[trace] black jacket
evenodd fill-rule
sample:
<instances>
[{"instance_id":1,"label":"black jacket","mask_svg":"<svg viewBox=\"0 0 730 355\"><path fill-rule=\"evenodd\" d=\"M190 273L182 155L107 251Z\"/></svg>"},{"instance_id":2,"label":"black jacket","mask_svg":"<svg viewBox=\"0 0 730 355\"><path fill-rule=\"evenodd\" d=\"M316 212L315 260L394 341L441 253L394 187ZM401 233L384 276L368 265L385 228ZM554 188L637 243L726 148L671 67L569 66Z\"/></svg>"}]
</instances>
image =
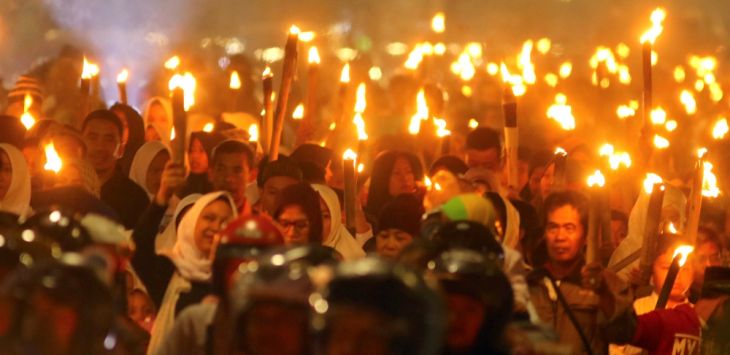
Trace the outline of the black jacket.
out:
<instances>
[{"instance_id":1,"label":"black jacket","mask_svg":"<svg viewBox=\"0 0 730 355\"><path fill-rule=\"evenodd\" d=\"M121 223L128 229L134 228L145 207L149 204L149 200L145 191L122 173L121 169L118 166L113 176L107 182L102 185L100 194L101 200L114 209L119 217Z\"/></svg>"}]
</instances>

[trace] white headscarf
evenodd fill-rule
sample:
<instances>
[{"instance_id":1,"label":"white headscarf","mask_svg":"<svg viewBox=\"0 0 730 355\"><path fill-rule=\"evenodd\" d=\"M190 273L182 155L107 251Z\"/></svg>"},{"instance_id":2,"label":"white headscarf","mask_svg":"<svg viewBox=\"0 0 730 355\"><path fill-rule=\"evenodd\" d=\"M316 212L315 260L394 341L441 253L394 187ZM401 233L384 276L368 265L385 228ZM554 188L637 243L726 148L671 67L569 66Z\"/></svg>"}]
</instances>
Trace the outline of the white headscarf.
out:
<instances>
[{"instance_id":1,"label":"white headscarf","mask_svg":"<svg viewBox=\"0 0 730 355\"><path fill-rule=\"evenodd\" d=\"M333 248L343 256L344 260L354 260L365 256L365 253L359 244L347 230L342 223L341 216L341 212L339 200L335 192L327 186L319 184L310 185L317 191L329 210L331 218L331 226L329 234L323 241L323 245Z\"/></svg>"},{"instance_id":2,"label":"white headscarf","mask_svg":"<svg viewBox=\"0 0 730 355\"><path fill-rule=\"evenodd\" d=\"M186 196L176 204L174 211L168 220L166 222L163 217L164 229L157 236L155 240L156 244L156 250L158 254L166 254L172 250L176 242L176 238L177 230L175 222L178 220L180 213L187 207L195 203L203 194L194 193Z\"/></svg>"},{"instance_id":3,"label":"white headscarf","mask_svg":"<svg viewBox=\"0 0 730 355\"><path fill-rule=\"evenodd\" d=\"M144 123L145 133L150 126L152 126L160 137L162 142L166 144L170 144L170 138L173 121L173 116L171 103L169 99L157 96L149 99L145 104L142 114ZM155 103L159 103L165 111L168 120L168 124L154 123L150 123L149 120L150 108Z\"/></svg>"},{"instance_id":4,"label":"white headscarf","mask_svg":"<svg viewBox=\"0 0 730 355\"><path fill-rule=\"evenodd\" d=\"M8 155L12 170L12 175L10 185L6 194L0 201L0 210L10 212L22 216L29 211L31 195L31 185L30 176L26 160L22 153L16 148L10 144L0 143L0 148Z\"/></svg>"},{"instance_id":5,"label":"white headscarf","mask_svg":"<svg viewBox=\"0 0 730 355\"><path fill-rule=\"evenodd\" d=\"M237 213L234 202L228 193L220 191L206 194L200 197L182 219L177 230L177 239L173 248L169 255L171 259L176 266L179 274L186 279L192 281L209 281L211 276L211 262L206 255L199 250L195 244L194 235L198 220L204 208L216 200L222 197L228 201L231 207L234 218Z\"/></svg>"},{"instance_id":6,"label":"white headscarf","mask_svg":"<svg viewBox=\"0 0 730 355\"><path fill-rule=\"evenodd\" d=\"M146 191L149 198L152 200L154 196L153 192L147 190L147 173L153 160L157 155L159 153L164 150L169 151L166 145L160 141L151 141L143 144L136 152L131 165L129 173L129 178L136 183Z\"/></svg>"}]
</instances>

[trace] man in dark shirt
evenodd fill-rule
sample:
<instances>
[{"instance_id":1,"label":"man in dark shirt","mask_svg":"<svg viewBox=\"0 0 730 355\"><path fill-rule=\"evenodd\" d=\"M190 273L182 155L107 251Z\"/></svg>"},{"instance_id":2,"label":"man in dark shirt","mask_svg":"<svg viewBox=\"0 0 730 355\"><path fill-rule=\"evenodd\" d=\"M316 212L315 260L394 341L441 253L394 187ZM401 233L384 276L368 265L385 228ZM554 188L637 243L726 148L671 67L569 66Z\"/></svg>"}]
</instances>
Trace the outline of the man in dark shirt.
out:
<instances>
[{"instance_id":1,"label":"man in dark shirt","mask_svg":"<svg viewBox=\"0 0 730 355\"><path fill-rule=\"evenodd\" d=\"M87 160L95 169L101 183L101 199L116 211L122 224L130 230L134 227L140 215L149 202L147 195L143 189L123 174L116 161L122 154L121 141L123 126L120 120L113 112L106 110L98 110L89 114L85 119L82 126L82 134L88 148Z\"/></svg>"}]
</instances>

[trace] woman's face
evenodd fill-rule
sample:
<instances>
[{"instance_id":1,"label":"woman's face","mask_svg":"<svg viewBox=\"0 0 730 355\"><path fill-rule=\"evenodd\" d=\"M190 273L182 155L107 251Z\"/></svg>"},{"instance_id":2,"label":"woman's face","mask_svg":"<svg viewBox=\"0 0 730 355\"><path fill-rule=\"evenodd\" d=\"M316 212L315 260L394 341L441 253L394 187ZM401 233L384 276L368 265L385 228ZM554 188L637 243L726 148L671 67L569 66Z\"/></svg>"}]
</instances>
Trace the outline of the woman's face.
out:
<instances>
[{"instance_id":1,"label":"woman's face","mask_svg":"<svg viewBox=\"0 0 730 355\"><path fill-rule=\"evenodd\" d=\"M406 158L398 158L395 162L389 181L389 195L394 196L404 193L412 193L415 188L415 179L412 167Z\"/></svg>"},{"instance_id":2,"label":"woman's face","mask_svg":"<svg viewBox=\"0 0 730 355\"><path fill-rule=\"evenodd\" d=\"M213 246L215 235L223 229L225 225L233 216L233 210L228 202L221 200L216 200L205 207L202 211L196 223L194 235L195 245L202 254L209 255Z\"/></svg>"},{"instance_id":3,"label":"woman's face","mask_svg":"<svg viewBox=\"0 0 730 355\"><path fill-rule=\"evenodd\" d=\"M0 150L0 200L4 199L8 191L11 184L13 171L9 156L4 150Z\"/></svg>"},{"instance_id":4,"label":"woman's face","mask_svg":"<svg viewBox=\"0 0 730 355\"><path fill-rule=\"evenodd\" d=\"M190 171L195 174L200 174L204 173L208 170L208 166L209 162L207 153L199 139L193 139L191 143L190 149L188 157L189 157Z\"/></svg>"},{"instance_id":5,"label":"woman's face","mask_svg":"<svg viewBox=\"0 0 730 355\"><path fill-rule=\"evenodd\" d=\"M391 259L397 259L400 254L405 247L412 243L414 237L403 231L396 229L389 229L380 232L376 238L376 250L378 255L384 258Z\"/></svg>"},{"instance_id":6,"label":"woman's face","mask_svg":"<svg viewBox=\"0 0 730 355\"><path fill-rule=\"evenodd\" d=\"M147 191L153 194L156 194L160 187L161 180L162 176L165 166L170 159L170 155L166 150L161 150L151 161L146 174L145 182Z\"/></svg>"},{"instance_id":7,"label":"woman's face","mask_svg":"<svg viewBox=\"0 0 730 355\"><path fill-rule=\"evenodd\" d=\"M301 206L297 205L292 205L285 207L276 220L282 228L285 244L288 245L304 244L309 242L310 224L307 216Z\"/></svg>"},{"instance_id":8,"label":"woman's face","mask_svg":"<svg viewBox=\"0 0 730 355\"><path fill-rule=\"evenodd\" d=\"M327 242L332 227L332 222L330 210L324 200L320 197L320 207L322 212L323 226L323 231L322 238L323 242Z\"/></svg>"},{"instance_id":9,"label":"woman's face","mask_svg":"<svg viewBox=\"0 0 730 355\"><path fill-rule=\"evenodd\" d=\"M155 141L159 141L162 139L161 138L158 132L152 126L148 126L145 132L145 140L146 142Z\"/></svg>"},{"instance_id":10,"label":"woman's face","mask_svg":"<svg viewBox=\"0 0 730 355\"><path fill-rule=\"evenodd\" d=\"M169 126L169 119L162 105L158 102L155 102L150 105L147 125L159 124L163 126Z\"/></svg>"}]
</instances>

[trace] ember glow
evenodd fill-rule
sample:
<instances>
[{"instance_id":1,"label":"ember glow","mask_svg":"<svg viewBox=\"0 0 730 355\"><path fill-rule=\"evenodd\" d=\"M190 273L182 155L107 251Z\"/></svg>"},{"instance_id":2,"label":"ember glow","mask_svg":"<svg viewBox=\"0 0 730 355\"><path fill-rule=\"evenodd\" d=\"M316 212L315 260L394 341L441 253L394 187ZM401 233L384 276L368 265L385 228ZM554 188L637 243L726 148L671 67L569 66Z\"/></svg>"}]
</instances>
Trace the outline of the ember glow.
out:
<instances>
[{"instance_id":1,"label":"ember glow","mask_svg":"<svg viewBox=\"0 0 730 355\"><path fill-rule=\"evenodd\" d=\"M30 130L35 124L36 120L33 116L29 111L32 106L33 102L32 96L27 92L24 97L24 109L23 113L20 118L21 122L26 129L26 130Z\"/></svg>"},{"instance_id":2,"label":"ember glow","mask_svg":"<svg viewBox=\"0 0 730 355\"><path fill-rule=\"evenodd\" d=\"M121 70L119 74L117 75L116 79L117 83L126 83L129 77L129 70L125 68L126 69Z\"/></svg>"},{"instance_id":3,"label":"ember glow","mask_svg":"<svg viewBox=\"0 0 730 355\"><path fill-rule=\"evenodd\" d=\"M59 173L62 168L63 164L61 159L55 148L52 142L44 146L45 158L46 161L44 165L44 169L49 171L53 171L55 174Z\"/></svg>"},{"instance_id":4,"label":"ember glow","mask_svg":"<svg viewBox=\"0 0 730 355\"><path fill-rule=\"evenodd\" d=\"M560 93L555 96L555 103L548 108L547 113L547 117L554 120L560 125L563 130L570 131L575 129L576 127L575 117L573 115L571 106L567 104L567 98L564 94Z\"/></svg>"},{"instance_id":5,"label":"ember glow","mask_svg":"<svg viewBox=\"0 0 730 355\"><path fill-rule=\"evenodd\" d=\"M240 77L237 71L235 71L235 70L231 72L229 83L229 88L235 90L237 90L241 89L242 85Z\"/></svg>"},{"instance_id":6,"label":"ember glow","mask_svg":"<svg viewBox=\"0 0 730 355\"><path fill-rule=\"evenodd\" d=\"M661 184L663 183L663 179L658 175L653 173L648 173L645 178L643 184L644 190L647 194L651 194L654 188L654 185Z\"/></svg>"},{"instance_id":7,"label":"ember glow","mask_svg":"<svg viewBox=\"0 0 730 355\"><path fill-rule=\"evenodd\" d=\"M604 187L606 182L604 175L602 174L600 170L595 170L595 171L592 175L587 178L587 186L590 187Z\"/></svg>"}]
</instances>

